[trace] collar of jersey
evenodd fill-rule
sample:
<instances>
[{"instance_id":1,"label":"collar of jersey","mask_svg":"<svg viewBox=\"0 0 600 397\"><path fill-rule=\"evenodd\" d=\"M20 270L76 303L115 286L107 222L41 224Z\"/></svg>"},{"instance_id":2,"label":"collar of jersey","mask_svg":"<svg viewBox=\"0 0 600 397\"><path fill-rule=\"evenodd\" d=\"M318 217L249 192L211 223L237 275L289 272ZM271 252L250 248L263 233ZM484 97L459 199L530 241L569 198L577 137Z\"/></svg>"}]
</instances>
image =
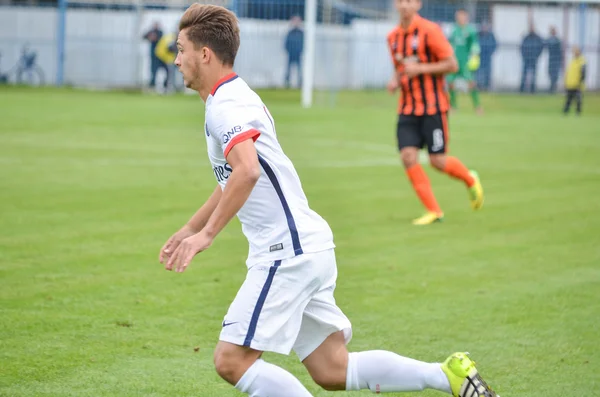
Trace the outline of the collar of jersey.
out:
<instances>
[{"instance_id":1,"label":"collar of jersey","mask_svg":"<svg viewBox=\"0 0 600 397\"><path fill-rule=\"evenodd\" d=\"M415 14L412 20L410 25L409 26L405 31L401 25L399 25L400 32L401 31L408 33L412 32L418 28L419 23L420 23L422 18L419 14Z\"/></svg>"},{"instance_id":2,"label":"collar of jersey","mask_svg":"<svg viewBox=\"0 0 600 397\"><path fill-rule=\"evenodd\" d=\"M214 96L218 89L222 86L238 78L238 75L233 72L223 77L219 80L218 80L211 91L211 96Z\"/></svg>"}]
</instances>

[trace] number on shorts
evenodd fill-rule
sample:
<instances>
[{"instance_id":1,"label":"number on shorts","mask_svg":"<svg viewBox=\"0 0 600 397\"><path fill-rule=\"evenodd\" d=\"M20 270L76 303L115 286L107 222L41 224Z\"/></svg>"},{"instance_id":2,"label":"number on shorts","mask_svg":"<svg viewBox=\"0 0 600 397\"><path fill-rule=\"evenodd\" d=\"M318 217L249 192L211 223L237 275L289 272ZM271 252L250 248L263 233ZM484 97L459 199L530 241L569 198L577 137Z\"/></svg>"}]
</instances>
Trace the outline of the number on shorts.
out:
<instances>
[{"instance_id":1,"label":"number on shorts","mask_svg":"<svg viewBox=\"0 0 600 397\"><path fill-rule=\"evenodd\" d=\"M433 131L433 144L432 151L436 152L444 148L444 141L443 132L442 130L438 128Z\"/></svg>"}]
</instances>

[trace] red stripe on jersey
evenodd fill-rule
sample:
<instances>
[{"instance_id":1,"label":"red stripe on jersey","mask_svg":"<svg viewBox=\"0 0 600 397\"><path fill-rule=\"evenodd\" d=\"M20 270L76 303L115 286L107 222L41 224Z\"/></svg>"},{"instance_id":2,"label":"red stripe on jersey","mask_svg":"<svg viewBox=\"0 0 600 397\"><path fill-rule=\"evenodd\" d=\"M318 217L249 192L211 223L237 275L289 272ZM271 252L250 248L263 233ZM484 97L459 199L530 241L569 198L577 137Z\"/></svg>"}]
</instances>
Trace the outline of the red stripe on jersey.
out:
<instances>
[{"instance_id":1,"label":"red stripe on jersey","mask_svg":"<svg viewBox=\"0 0 600 397\"><path fill-rule=\"evenodd\" d=\"M214 96L214 95L219 88L224 84L228 82L233 80L238 77L236 73L232 72L233 73L230 73L218 80L216 84L214 85L210 95Z\"/></svg>"},{"instance_id":2,"label":"red stripe on jersey","mask_svg":"<svg viewBox=\"0 0 600 397\"><path fill-rule=\"evenodd\" d=\"M227 157L229 153L233 148L236 145L246 140L251 139L255 142L259 137L261 133L255 129L250 130L246 131L237 135L229 142L224 151L224 156Z\"/></svg>"}]
</instances>

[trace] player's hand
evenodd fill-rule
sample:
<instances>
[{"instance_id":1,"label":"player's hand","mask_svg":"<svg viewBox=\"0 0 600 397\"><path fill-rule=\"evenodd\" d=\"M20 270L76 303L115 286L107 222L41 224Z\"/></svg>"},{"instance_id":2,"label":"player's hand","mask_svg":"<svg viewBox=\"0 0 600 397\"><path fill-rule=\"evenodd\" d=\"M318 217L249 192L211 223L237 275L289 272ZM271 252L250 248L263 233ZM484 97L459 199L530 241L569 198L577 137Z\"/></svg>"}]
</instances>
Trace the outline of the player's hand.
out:
<instances>
[{"instance_id":1,"label":"player's hand","mask_svg":"<svg viewBox=\"0 0 600 397\"><path fill-rule=\"evenodd\" d=\"M159 259L160 263L166 264L166 260L167 262L183 240L195 234L195 233L187 224L168 239L161 249L159 255Z\"/></svg>"},{"instance_id":2,"label":"player's hand","mask_svg":"<svg viewBox=\"0 0 600 397\"><path fill-rule=\"evenodd\" d=\"M387 90L391 93L389 94L394 94L397 90L399 87L398 79L395 77L389 81L387 85Z\"/></svg>"},{"instance_id":3,"label":"player's hand","mask_svg":"<svg viewBox=\"0 0 600 397\"><path fill-rule=\"evenodd\" d=\"M196 254L207 249L212 245L213 240L214 239L204 232L202 231L184 239L179 245L168 261L165 267L167 271L175 269L176 272L183 272Z\"/></svg>"},{"instance_id":4,"label":"player's hand","mask_svg":"<svg viewBox=\"0 0 600 397\"><path fill-rule=\"evenodd\" d=\"M404 65L404 69L403 73L409 78L412 78L421 74L422 74L422 66L420 63L414 62L405 62Z\"/></svg>"}]
</instances>

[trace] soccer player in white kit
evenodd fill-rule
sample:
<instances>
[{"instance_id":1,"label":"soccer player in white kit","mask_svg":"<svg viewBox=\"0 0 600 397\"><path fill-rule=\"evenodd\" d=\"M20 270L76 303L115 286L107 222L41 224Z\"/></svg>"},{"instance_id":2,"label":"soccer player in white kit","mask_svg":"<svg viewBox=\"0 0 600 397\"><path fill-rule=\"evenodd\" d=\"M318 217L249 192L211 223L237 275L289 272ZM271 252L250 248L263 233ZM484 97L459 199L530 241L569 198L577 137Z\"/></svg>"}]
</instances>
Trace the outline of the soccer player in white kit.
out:
<instances>
[{"instance_id":1,"label":"soccer player in white kit","mask_svg":"<svg viewBox=\"0 0 600 397\"><path fill-rule=\"evenodd\" d=\"M161 250L160 259L167 269L183 272L196 254L209 248L217 235L237 213L250 246L247 276L224 319L220 336L214 355L216 370L221 377L242 392L254 397L303 397L312 395L292 374L261 359L262 351L288 354L294 350L316 383L328 391L369 389L374 392L420 391L429 388L462 397L496 396L478 374L473 362L463 353L455 353L442 364L421 362L384 351L348 352L346 346L351 337L351 323L335 303L334 294L337 272L332 233L326 221L310 209L297 173L277 141L274 120L260 98L232 69L240 42L238 23L234 14L222 7L194 4L182 16L177 44L178 54L175 63L183 75L187 87L198 91L206 106L204 133L210 161L218 184L211 196L186 224L168 240Z\"/></svg>"}]
</instances>

